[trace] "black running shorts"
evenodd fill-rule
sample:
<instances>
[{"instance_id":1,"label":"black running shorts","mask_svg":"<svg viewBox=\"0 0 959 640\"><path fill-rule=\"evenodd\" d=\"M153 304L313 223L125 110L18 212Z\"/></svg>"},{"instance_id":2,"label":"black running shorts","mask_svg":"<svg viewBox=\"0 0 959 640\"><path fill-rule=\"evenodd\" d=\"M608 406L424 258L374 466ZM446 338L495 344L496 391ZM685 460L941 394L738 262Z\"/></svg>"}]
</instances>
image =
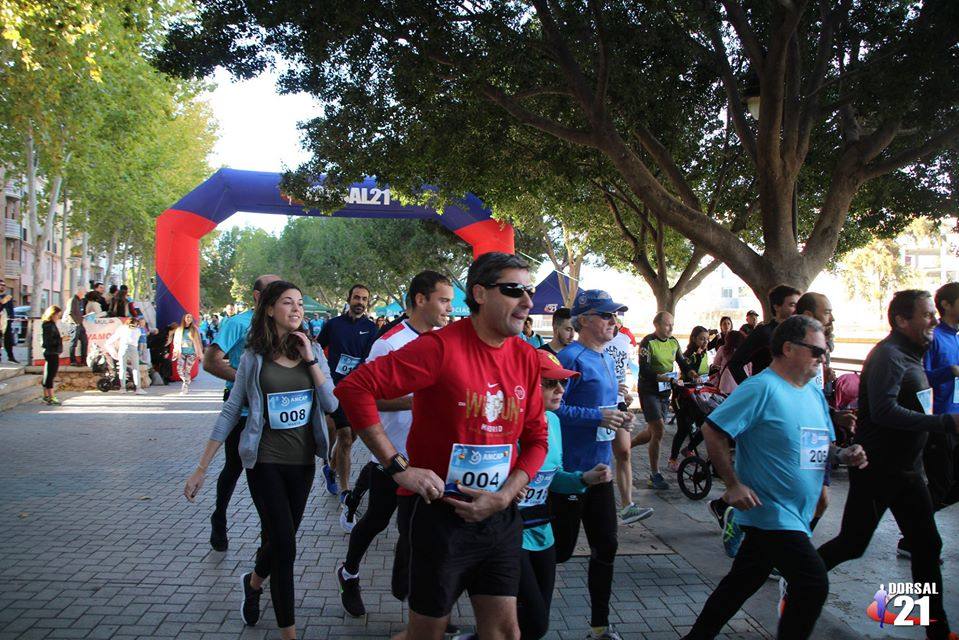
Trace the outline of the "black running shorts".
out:
<instances>
[{"instance_id":1,"label":"black running shorts","mask_svg":"<svg viewBox=\"0 0 959 640\"><path fill-rule=\"evenodd\" d=\"M437 618L447 617L464 589L471 597L479 595L516 597L519 588L523 523L515 505L478 523L468 523L461 519L447 503L439 502L427 503L417 496L401 496L399 500L411 501L409 532L410 556L410 582L409 603L410 609L421 615Z\"/></svg>"}]
</instances>

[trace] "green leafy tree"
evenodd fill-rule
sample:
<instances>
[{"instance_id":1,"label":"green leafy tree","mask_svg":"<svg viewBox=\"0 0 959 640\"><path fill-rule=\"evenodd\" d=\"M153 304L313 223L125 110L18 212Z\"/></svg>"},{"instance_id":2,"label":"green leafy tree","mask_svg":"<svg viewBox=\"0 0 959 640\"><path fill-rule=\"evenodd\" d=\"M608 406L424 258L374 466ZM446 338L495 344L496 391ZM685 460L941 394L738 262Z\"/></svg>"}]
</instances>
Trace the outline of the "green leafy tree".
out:
<instances>
[{"instance_id":1,"label":"green leafy tree","mask_svg":"<svg viewBox=\"0 0 959 640\"><path fill-rule=\"evenodd\" d=\"M893 239L877 239L864 246L852 251L845 257L840 266L840 271L851 298L859 297L876 304L877 314L880 319L884 316L887 302L894 291L914 285L919 281L917 272L902 262L899 246Z\"/></svg>"},{"instance_id":2,"label":"green leafy tree","mask_svg":"<svg viewBox=\"0 0 959 640\"><path fill-rule=\"evenodd\" d=\"M327 189L336 190L363 174L373 174L412 195L425 180L454 195L469 190L496 204L496 191L515 187L513 157L523 141L536 140L533 149L556 149L537 141L546 140L579 150L592 162L607 171L660 223L675 230L695 248L725 262L763 299L769 287L783 281L804 288L835 256L846 225L901 229L908 216L944 210L951 187L942 179L944 154L959 134L958 4L945 0L930 0L919 5L905 0L680 1L559 3L546 1L420 4L397 2L206 0L195 18L175 25L159 64L202 76L221 64L246 77L260 71L278 55L294 63L280 84L285 90L310 92L326 102L325 112L305 129L315 159L300 169L306 177L329 173ZM720 132L728 116L735 161L721 191L715 169L724 163ZM880 198L893 191L913 206ZM747 101L757 107L758 122L747 116ZM737 226L737 217L748 210L752 218Z\"/></svg>"}]
</instances>

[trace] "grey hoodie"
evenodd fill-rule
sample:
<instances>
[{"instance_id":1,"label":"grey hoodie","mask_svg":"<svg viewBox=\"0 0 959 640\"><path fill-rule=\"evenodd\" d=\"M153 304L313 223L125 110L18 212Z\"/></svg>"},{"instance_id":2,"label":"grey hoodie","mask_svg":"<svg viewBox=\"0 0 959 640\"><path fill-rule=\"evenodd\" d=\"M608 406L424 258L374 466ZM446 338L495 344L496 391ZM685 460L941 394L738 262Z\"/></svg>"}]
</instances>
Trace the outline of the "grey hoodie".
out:
<instances>
[{"instance_id":1,"label":"grey hoodie","mask_svg":"<svg viewBox=\"0 0 959 640\"><path fill-rule=\"evenodd\" d=\"M235 382L215 424L210 439L223 442L238 423L244 406L249 406L249 415L239 441L239 453L244 468L253 468L256 463L258 448L264 425L263 395L259 385L259 379L263 361L262 356L247 349L243 354L236 372ZM325 414L335 411L339 402L333 394L334 387L330 374L329 366L320 346L313 342L314 355L325 378L324 384L315 390L310 423L318 451L325 453L328 448Z\"/></svg>"}]
</instances>

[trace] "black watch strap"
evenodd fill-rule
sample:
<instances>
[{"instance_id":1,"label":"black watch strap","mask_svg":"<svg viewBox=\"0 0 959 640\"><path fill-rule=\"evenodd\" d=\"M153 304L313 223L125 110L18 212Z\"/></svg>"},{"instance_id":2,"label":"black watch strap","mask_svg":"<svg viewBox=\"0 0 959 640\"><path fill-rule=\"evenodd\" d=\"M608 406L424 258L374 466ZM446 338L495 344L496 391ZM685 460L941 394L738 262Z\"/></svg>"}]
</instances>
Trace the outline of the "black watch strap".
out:
<instances>
[{"instance_id":1,"label":"black watch strap","mask_svg":"<svg viewBox=\"0 0 959 640\"><path fill-rule=\"evenodd\" d=\"M317 364L318 363L318 359L314 358L314 359L305 363L306 366L308 367L312 367L312 366Z\"/></svg>"},{"instance_id":2,"label":"black watch strap","mask_svg":"<svg viewBox=\"0 0 959 640\"><path fill-rule=\"evenodd\" d=\"M388 475L392 476L406 470L409 466L409 460L401 453L397 453L390 459L390 464L385 467L384 470Z\"/></svg>"}]
</instances>

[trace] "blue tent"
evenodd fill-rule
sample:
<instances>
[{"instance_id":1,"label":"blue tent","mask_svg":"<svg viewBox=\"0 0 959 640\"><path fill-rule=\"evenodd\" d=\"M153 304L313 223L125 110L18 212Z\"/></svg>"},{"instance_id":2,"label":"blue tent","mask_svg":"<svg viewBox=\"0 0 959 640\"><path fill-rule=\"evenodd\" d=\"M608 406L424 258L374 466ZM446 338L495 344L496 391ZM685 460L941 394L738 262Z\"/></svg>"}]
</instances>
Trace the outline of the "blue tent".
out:
<instances>
[{"instance_id":1,"label":"blue tent","mask_svg":"<svg viewBox=\"0 0 959 640\"><path fill-rule=\"evenodd\" d=\"M459 286L454 286L454 296L452 304L452 315L455 317L463 317L471 315L465 301L465 293ZM389 305L375 309L375 313L379 316L384 316L388 317L401 315L405 310L401 304L394 302Z\"/></svg>"},{"instance_id":2,"label":"blue tent","mask_svg":"<svg viewBox=\"0 0 959 640\"><path fill-rule=\"evenodd\" d=\"M561 292L559 279L560 275L555 269L542 281L537 285L535 294L533 298L533 307L529 314L537 315L546 314L551 315L558 308L564 306L564 300ZM570 279L567 275L563 277L568 288L570 284Z\"/></svg>"}]
</instances>

